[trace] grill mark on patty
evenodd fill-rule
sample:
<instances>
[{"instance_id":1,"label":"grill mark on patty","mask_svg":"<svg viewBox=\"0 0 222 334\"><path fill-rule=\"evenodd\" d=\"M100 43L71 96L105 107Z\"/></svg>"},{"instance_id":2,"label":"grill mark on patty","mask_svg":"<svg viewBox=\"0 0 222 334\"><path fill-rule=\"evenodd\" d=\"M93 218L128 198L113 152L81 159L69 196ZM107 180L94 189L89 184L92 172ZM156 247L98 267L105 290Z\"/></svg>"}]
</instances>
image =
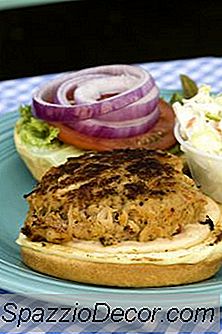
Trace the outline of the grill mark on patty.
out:
<instances>
[{"instance_id":1,"label":"grill mark on patty","mask_svg":"<svg viewBox=\"0 0 222 334\"><path fill-rule=\"evenodd\" d=\"M97 153L96 155L89 153L81 156L81 159L77 158L68 158L68 162L58 167L54 167L51 169L51 173L47 173L44 177L40 185L29 194L26 195L27 199L31 195L42 194L46 194L49 192L54 192L61 191L61 195L64 188L64 194L68 192L68 197L69 201L76 196L76 191L71 187L69 191L68 187L74 184L84 184L85 188L81 188L81 195L79 196L83 201L84 195L88 199L87 202L92 198L101 198L105 196L108 191L111 194L116 194L114 187L107 187L107 184L114 182L120 183L124 180L123 176L130 180L130 175L141 178L150 179L159 176L170 179L175 170L170 164L160 162L157 158L166 158L172 160L172 156L165 152L142 149L135 150L129 149L124 150L116 150L103 153ZM135 183L131 182L132 186L128 190L127 198L135 199L138 195L143 194L149 190L140 183ZM115 166L117 170L119 167L124 166L128 173L111 177L107 179L107 172ZM98 192L92 196L86 194L86 191L92 191L93 187L99 187L104 187L103 191ZM160 195L165 193L153 190L149 192L150 196ZM170 186L173 185L171 179ZM101 181L99 176L104 179ZM75 187L80 189L80 186ZM88 185L86 189L86 184Z\"/></svg>"},{"instance_id":2,"label":"grill mark on patty","mask_svg":"<svg viewBox=\"0 0 222 334\"><path fill-rule=\"evenodd\" d=\"M78 203L81 208L86 207L91 203L98 203L100 200L109 195L113 195L117 194L117 191L115 185L113 187L112 182L115 181L111 178L107 178L109 179L94 179L90 181L87 183L83 184L77 189L68 192L67 196L67 200L68 202L72 202L74 198L78 199ZM115 179L119 179L121 177L116 175Z\"/></svg>"},{"instance_id":3,"label":"grill mark on patty","mask_svg":"<svg viewBox=\"0 0 222 334\"><path fill-rule=\"evenodd\" d=\"M144 182L140 181L137 182L124 184L124 193L128 199L136 199L138 195L142 195L148 193L148 188Z\"/></svg>"},{"instance_id":4,"label":"grill mark on patty","mask_svg":"<svg viewBox=\"0 0 222 334\"><path fill-rule=\"evenodd\" d=\"M165 158L172 160L171 156L165 152L142 149L132 150L133 149L117 150L99 153L94 154L90 152L80 157L68 158L66 163L58 167L53 167L50 171L50 173L46 173L43 177L41 184L34 190L30 194L26 195L26 199L29 195L42 194L46 194L51 190L55 191L58 188L63 188L73 183L85 181L84 180L104 175L111 169L115 168L117 169L123 166L130 174L141 177L153 177L160 174L171 175L171 165L167 163L159 163L158 158ZM65 177L59 182L59 178L63 177L64 175L68 175Z\"/></svg>"},{"instance_id":5,"label":"grill mark on patty","mask_svg":"<svg viewBox=\"0 0 222 334\"><path fill-rule=\"evenodd\" d=\"M63 164L60 169L61 174L71 174L69 173L73 174L73 172L75 172L81 165L81 163L73 161L72 159L68 159L68 163L67 164Z\"/></svg>"},{"instance_id":6,"label":"grill mark on patty","mask_svg":"<svg viewBox=\"0 0 222 334\"><path fill-rule=\"evenodd\" d=\"M126 166L127 171L134 175L138 175L139 177L148 178L160 176L164 174L170 176L172 175L174 170L172 166L167 163L163 164L159 161L157 159L148 157L149 158L131 163L127 168Z\"/></svg>"}]
</instances>

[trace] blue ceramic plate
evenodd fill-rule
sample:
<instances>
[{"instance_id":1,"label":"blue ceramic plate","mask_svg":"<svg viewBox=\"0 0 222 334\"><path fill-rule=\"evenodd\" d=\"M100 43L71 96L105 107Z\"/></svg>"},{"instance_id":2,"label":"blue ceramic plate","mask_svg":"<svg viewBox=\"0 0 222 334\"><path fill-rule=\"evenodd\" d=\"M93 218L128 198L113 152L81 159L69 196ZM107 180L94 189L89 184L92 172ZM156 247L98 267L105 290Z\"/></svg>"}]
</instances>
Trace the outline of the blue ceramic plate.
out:
<instances>
[{"instance_id":1,"label":"blue ceramic plate","mask_svg":"<svg viewBox=\"0 0 222 334\"><path fill-rule=\"evenodd\" d=\"M126 293L132 299L139 295L156 295L168 293L172 294L183 293L193 293L220 292L222 289L222 270L213 278L203 282L176 287L158 288L126 289L95 286L71 282L50 277L33 271L24 265L21 261L19 248L15 241L25 218L27 210L27 206L26 202L23 198L23 194L30 192L35 183L35 181L30 174L16 152L13 141L13 128L19 114L12 112L0 118L0 217L0 288L13 292L20 293L42 293L53 294L62 293L66 294L84 292L109 294L109 296L113 296ZM168 97L171 92L162 92L162 96Z\"/></svg>"}]
</instances>

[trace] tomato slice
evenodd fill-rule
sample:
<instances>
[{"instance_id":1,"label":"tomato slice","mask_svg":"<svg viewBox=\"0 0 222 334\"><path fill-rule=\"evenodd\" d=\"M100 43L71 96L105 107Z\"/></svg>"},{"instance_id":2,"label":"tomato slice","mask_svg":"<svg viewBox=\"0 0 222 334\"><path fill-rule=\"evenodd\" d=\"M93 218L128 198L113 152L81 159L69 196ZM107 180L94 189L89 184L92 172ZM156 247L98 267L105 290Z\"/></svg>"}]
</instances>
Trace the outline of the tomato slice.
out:
<instances>
[{"instance_id":1,"label":"tomato slice","mask_svg":"<svg viewBox=\"0 0 222 334\"><path fill-rule=\"evenodd\" d=\"M74 130L63 124L57 122L52 123L60 129L59 139L65 143L70 144L79 148L89 150L93 150L100 151L117 149L124 148L138 148L159 149L163 150L171 147L177 143L173 133L174 123L175 118L173 110L170 104L160 98L159 104L160 112L160 117L158 121L154 127L150 130L144 134L126 138L109 139L105 138L100 138L86 135Z\"/></svg>"}]
</instances>

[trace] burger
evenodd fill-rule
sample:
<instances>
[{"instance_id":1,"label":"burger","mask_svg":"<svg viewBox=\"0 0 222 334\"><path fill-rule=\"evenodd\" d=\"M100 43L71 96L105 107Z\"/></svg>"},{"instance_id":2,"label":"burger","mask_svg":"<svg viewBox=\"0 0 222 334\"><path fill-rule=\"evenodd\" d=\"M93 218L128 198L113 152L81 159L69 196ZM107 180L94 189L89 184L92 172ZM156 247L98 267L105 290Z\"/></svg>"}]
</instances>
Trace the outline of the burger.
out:
<instances>
[{"instance_id":1,"label":"burger","mask_svg":"<svg viewBox=\"0 0 222 334\"><path fill-rule=\"evenodd\" d=\"M16 124L14 134L16 148L33 175L39 182L32 192L26 196L29 206L27 216L17 241L21 248L21 255L25 264L35 270L56 277L78 282L111 286L130 287L148 287L176 285L201 281L214 275L220 269L222 257L222 225L220 208L215 202L201 193L190 178L183 173L182 159L164 151L174 146L176 142L173 134L174 122L174 114L170 104L160 98L159 90L152 76L140 67L125 65L108 65L83 70L62 75L46 83L33 94L32 105L19 108L21 116Z\"/></svg>"},{"instance_id":2,"label":"burger","mask_svg":"<svg viewBox=\"0 0 222 334\"><path fill-rule=\"evenodd\" d=\"M90 151L98 152L129 148L169 149L175 145L176 141L173 133L174 123L174 113L170 104L160 98L160 92L151 74L138 66L122 65L107 65L82 70L61 75L43 85L34 92L31 105L20 107L20 117L15 127L14 135L15 143L18 152L35 178L39 180L50 167L57 166L66 161L68 157L75 157Z\"/></svg>"},{"instance_id":3,"label":"burger","mask_svg":"<svg viewBox=\"0 0 222 334\"><path fill-rule=\"evenodd\" d=\"M57 167L53 167L46 172L36 187L26 196L29 206L29 210L17 242L21 247L21 255L25 264L36 271L56 277L83 283L111 286L128 287L150 287L180 285L204 280L214 275L220 269L222 258L222 226L221 213L218 204L200 192L191 179L183 173L183 165L180 157L158 150L149 150L144 148L126 149L96 152L88 152L78 157L69 158L65 163Z\"/></svg>"}]
</instances>

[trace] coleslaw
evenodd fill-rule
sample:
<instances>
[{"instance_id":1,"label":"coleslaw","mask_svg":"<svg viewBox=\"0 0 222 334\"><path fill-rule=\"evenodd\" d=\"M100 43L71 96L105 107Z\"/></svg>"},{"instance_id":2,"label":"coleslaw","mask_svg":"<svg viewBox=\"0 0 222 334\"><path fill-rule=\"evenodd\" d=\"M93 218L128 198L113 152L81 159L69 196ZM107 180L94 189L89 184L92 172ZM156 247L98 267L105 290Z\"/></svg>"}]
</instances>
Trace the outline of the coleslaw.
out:
<instances>
[{"instance_id":1,"label":"coleslaw","mask_svg":"<svg viewBox=\"0 0 222 334\"><path fill-rule=\"evenodd\" d=\"M176 139L180 144L180 148L185 154L186 161L197 186L206 194L218 202L222 203L222 94L211 95L211 87L207 85L203 85L198 90L196 95L189 99L182 99L182 102L175 102L173 105L177 120L174 131Z\"/></svg>"},{"instance_id":2,"label":"coleslaw","mask_svg":"<svg viewBox=\"0 0 222 334\"><path fill-rule=\"evenodd\" d=\"M194 147L204 152L222 156L222 94L214 95L211 94L211 87L208 85L202 85L198 90L197 94L191 98L187 99L182 99L182 102L177 102L173 103L173 108L178 122L180 126L181 135L185 141Z\"/></svg>"}]
</instances>

